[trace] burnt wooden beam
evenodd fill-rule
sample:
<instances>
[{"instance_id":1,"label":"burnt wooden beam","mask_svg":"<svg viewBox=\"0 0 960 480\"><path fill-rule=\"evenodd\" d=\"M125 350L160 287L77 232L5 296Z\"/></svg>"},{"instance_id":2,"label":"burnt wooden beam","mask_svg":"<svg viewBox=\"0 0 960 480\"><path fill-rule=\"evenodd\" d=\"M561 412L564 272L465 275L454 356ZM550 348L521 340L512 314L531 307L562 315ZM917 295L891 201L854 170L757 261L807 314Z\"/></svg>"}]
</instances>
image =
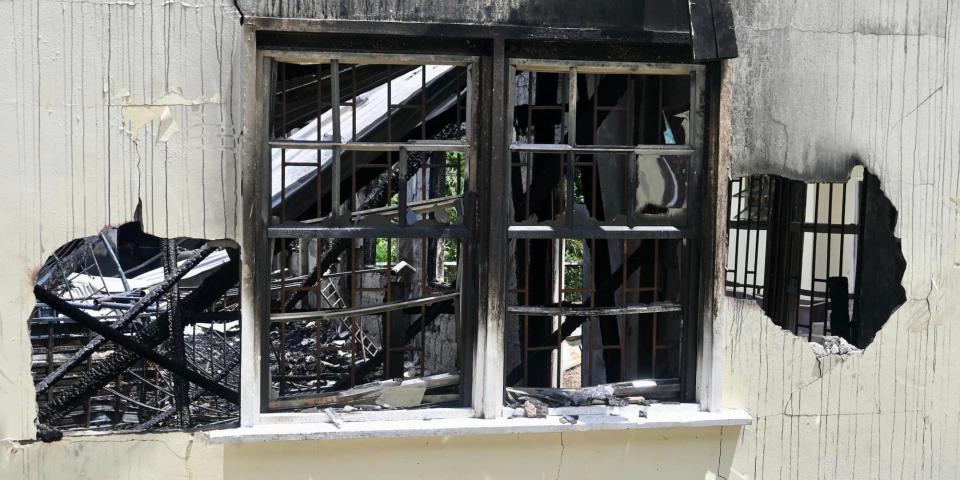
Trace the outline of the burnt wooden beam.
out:
<instances>
[{"instance_id":1,"label":"burnt wooden beam","mask_svg":"<svg viewBox=\"0 0 960 480\"><path fill-rule=\"evenodd\" d=\"M52 400L39 406L38 418L42 422L49 423L63 416L86 399L95 394L126 370L134 365L143 358L131 351L121 348L113 351L103 361L95 363L67 388ZM236 287L239 280L239 252L235 249L227 248L231 261L203 280L199 286L181 301L184 311L200 311L209 307L232 288ZM133 335L136 340L149 348L156 348L169 336L166 316L164 312L155 320L149 323Z\"/></svg>"},{"instance_id":2,"label":"burnt wooden beam","mask_svg":"<svg viewBox=\"0 0 960 480\"><path fill-rule=\"evenodd\" d=\"M232 403L239 405L240 400L239 393L217 383L205 376L162 355L146 345L135 339L127 336L104 324L40 286L35 286L34 293L38 301L42 302L74 321L95 332L122 348L150 361Z\"/></svg>"},{"instance_id":3,"label":"burnt wooden beam","mask_svg":"<svg viewBox=\"0 0 960 480\"><path fill-rule=\"evenodd\" d=\"M179 283L173 282L167 290L167 309L170 333L168 338L171 361L181 368L186 368L186 354L183 336L183 320L179 303L180 298ZM188 406L188 386L180 375L173 378L174 386L174 404L182 426L187 426L191 423ZM177 241L173 239L165 239L160 243L164 253L163 271L166 279L171 279L176 272L177 266Z\"/></svg>"},{"instance_id":4,"label":"burnt wooden beam","mask_svg":"<svg viewBox=\"0 0 960 480\"><path fill-rule=\"evenodd\" d=\"M164 295L185 275L216 249L208 245L206 245L195 251L193 256L178 267L162 282L151 289L125 312L121 318L112 323L110 327L117 330L124 328ZM35 388L38 394L45 392L55 383L84 362L99 348L106 342L106 338L97 335L82 347L67 361L38 383Z\"/></svg>"},{"instance_id":5,"label":"burnt wooden beam","mask_svg":"<svg viewBox=\"0 0 960 480\"><path fill-rule=\"evenodd\" d=\"M528 306L509 306L506 313L520 315L581 317L631 315L673 312L678 312L682 310L681 305L670 302L656 302L656 303L619 306L583 306L587 303L575 305L571 304Z\"/></svg>"},{"instance_id":6,"label":"burnt wooden beam","mask_svg":"<svg viewBox=\"0 0 960 480\"><path fill-rule=\"evenodd\" d=\"M738 50L735 34L733 12L728 0L689 0L691 36L691 43L694 61L703 62L734 58L738 56Z\"/></svg>"}]
</instances>

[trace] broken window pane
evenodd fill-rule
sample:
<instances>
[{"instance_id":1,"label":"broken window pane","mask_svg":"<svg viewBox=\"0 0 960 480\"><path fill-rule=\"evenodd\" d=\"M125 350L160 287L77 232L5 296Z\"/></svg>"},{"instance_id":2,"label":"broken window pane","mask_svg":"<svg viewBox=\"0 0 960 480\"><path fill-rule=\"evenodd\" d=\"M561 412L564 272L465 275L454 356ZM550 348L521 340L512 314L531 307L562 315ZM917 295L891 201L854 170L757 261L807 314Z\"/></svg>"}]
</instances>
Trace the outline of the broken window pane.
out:
<instances>
[{"instance_id":1,"label":"broken window pane","mask_svg":"<svg viewBox=\"0 0 960 480\"><path fill-rule=\"evenodd\" d=\"M525 72L518 72L515 81L516 97L514 107L514 124L517 142L532 144L560 144L567 143L568 105L568 85L569 75L565 73Z\"/></svg>"},{"instance_id":2,"label":"broken window pane","mask_svg":"<svg viewBox=\"0 0 960 480\"><path fill-rule=\"evenodd\" d=\"M566 171L567 154L557 154L514 151L512 155L511 174L511 205L513 209L513 224L570 225L627 225L639 221L658 220L662 222L672 219L679 224L684 217L687 200L690 157L681 155L575 154L572 180ZM634 179L624 172L636 172ZM572 208L568 209L566 204L572 199ZM548 184L549 179L555 179L554 183ZM636 162L632 168L628 162Z\"/></svg>"},{"instance_id":3,"label":"broken window pane","mask_svg":"<svg viewBox=\"0 0 960 480\"><path fill-rule=\"evenodd\" d=\"M461 327L456 306L459 299L458 272L461 259L458 240L446 238L370 238L329 240L305 239L278 239L288 249L275 257L282 263L275 267L275 291L271 303L274 322L271 326L271 378L279 396L276 406L337 405L335 392L378 380L420 378L458 371L458 333ZM302 396L307 393L320 394L299 402L284 402L285 398ZM330 265L322 275L316 267L318 260L321 268ZM308 277L317 279L304 288Z\"/></svg>"},{"instance_id":4,"label":"broken window pane","mask_svg":"<svg viewBox=\"0 0 960 480\"><path fill-rule=\"evenodd\" d=\"M576 143L582 145L686 145L689 126L690 84L688 76L672 75L582 74L578 74L577 136Z\"/></svg>"},{"instance_id":5,"label":"broken window pane","mask_svg":"<svg viewBox=\"0 0 960 480\"><path fill-rule=\"evenodd\" d=\"M456 151L349 151L341 156L339 195L341 203L338 213L343 216L350 212L349 223L364 225L399 224L400 187L406 188L406 209L405 219L408 224L425 223L458 224L463 213L463 193L467 174L464 153ZM272 176L273 198L279 224L298 223L319 225L331 223L332 181L332 150L296 150L277 148L273 153L275 167ZM305 164L297 158L321 152L323 167L319 168L314 160ZM401 157L405 158L407 183L401 186L399 181Z\"/></svg>"},{"instance_id":6,"label":"broken window pane","mask_svg":"<svg viewBox=\"0 0 960 480\"><path fill-rule=\"evenodd\" d=\"M682 209L686 206L688 193L687 183L688 181L690 157L673 155L651 156L637 156L637 185L635 205L635 214L639 216L653 215L667 213L678 215L683 213Z\"/></svg>"},{"instance_id":7,"label":"broken window pane","mask_svg":"<svg viewBox=\"0 0 960 480\"><path fill-rule=\"evenodd\" d=\"M330 142L395 142L430 139L429 132L438 128L434 124L461 124L467 119L466 99L467 74L466 67L453 65L414 65L338 64L339 118L335 118L332 111L333 99L333 64L307 65L277 63L271 109L271 135L273 139ZM333 129L339 120L340 139L336 138Z\"/></svg>"}]
</instances>

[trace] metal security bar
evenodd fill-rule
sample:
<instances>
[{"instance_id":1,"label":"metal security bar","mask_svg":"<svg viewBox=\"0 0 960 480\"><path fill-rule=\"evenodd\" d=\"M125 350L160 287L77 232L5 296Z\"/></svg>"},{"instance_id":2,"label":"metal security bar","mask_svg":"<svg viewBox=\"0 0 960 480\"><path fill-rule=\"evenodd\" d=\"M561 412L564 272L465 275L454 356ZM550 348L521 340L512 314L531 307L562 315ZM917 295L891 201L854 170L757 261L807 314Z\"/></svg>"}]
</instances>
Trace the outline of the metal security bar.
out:
<instances>
[{"instance_id":1,"label":"metal security bar","mask_svg":"<svg viewBox=\"0 0 960 480\"><path fill-rule=\"evenodd\" d=\"M431 63L431 58L279 53L274 58L297 63L274 62L266 157L271 159L272 218L264 233L273 254L269 340L269 409L342 406L359 400L350 393L360 384L380 380L415 378L458 371L462 327L460 291L468 280L460 269L469 251L460 241L471 237L470 195L474 189L472 120L475 66L469 58ZM431 398L444 398L445 403L459 405L456 384L443 383ZM377 408L395 408L413 405L381 405Z\"/></svg>"}]
</instances>

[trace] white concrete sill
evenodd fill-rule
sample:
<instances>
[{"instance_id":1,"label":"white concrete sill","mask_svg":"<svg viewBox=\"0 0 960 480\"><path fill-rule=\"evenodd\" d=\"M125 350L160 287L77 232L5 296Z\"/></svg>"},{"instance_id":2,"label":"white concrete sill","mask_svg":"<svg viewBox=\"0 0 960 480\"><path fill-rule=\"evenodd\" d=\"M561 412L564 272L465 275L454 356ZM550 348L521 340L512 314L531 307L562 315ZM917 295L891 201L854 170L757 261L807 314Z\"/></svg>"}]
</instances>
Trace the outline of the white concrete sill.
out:
<instances>
[{"instance_id":1,"label":"white concrete sill","mask_svg":"<svg viewBox=\"0 0 960 480\"><path fill-rule=\"evenodd\" d=\"M640 417L637 408L612 409L618 413L580 413L577 423L562 423L560 415L551 415L545 418L525 418L521 417L489 419L467 418L355 422L344 422L338 427L328 422L288 424L263 424L255 426L204 432L209 442L215 444L340 439L483 435L625 430L733 426L749 425L753 420L746 411L737 409L725 409L714 412L701 411L696 404L665 404L648 406L646 418ZM568 410L564 414L575 413Z\"/></svg>"}]
</instances>

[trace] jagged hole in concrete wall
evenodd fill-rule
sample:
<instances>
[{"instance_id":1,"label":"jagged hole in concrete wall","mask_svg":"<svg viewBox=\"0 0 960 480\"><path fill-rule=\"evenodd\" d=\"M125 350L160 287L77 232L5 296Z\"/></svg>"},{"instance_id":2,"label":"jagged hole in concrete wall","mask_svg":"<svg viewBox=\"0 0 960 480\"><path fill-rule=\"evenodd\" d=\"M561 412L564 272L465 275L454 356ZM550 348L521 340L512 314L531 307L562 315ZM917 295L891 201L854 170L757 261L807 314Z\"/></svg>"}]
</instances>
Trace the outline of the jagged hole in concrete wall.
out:
<instances>
[{"instance_id":1,"label":"jagged hole in concrete wall","mask_svg":"<svg viewBox=\"0 0 960 480\"><path fill-rule=\"evenodd\" d=\"M881 190L878 178L859 166L854 168L847 182L806 183L773 175L758 175L731 180L727 221L729 245L727 262L726 289L728 297L754 299L776 324L824 347L822 353L845 353L866 347L894 311L905 302L905 292L901 283L906 264L899 241L894 235L898 212Z\"/></svg>"},{"instance_id":2,"label":"jagged hole in concrete wall","mask_svg":"<svg viewBox=\"0 0 960 480\"><path fill-rule=\"evenodd\" d=\"M29 319L32 347L32 371L37 391L39 435L44 441L59 438L61 430L109 430L138 431L230 424L237 418L240 351L239 294L239 252L234 242L186 238L164 239L145 234L139 222L106 228L97 235L70 241L56 250L39 270L35 288L38 302ZM94 329L108 328L134 345L118 345L121 339L99 336ZM145 348L162 358L149 358L135 347ZM173 367L162 365L163 361L173 362Z\"/></svg>"}]
</instances>

